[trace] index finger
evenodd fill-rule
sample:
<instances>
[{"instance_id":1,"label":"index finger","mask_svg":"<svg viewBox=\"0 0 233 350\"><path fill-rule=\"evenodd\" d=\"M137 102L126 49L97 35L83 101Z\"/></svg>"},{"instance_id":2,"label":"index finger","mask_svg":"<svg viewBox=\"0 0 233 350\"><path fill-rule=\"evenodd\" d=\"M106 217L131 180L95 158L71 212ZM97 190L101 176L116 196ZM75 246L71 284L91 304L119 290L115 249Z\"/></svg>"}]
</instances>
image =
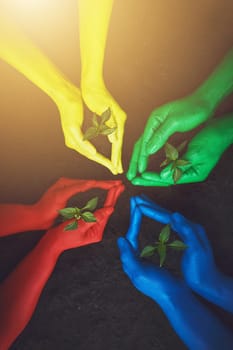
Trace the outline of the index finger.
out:
<instances>
[{"instance_id":1,"label":"index finger","mask_svg":"<svg viewBox=\"0 0 233 350\"><path fill-rule=\"evenodd\" d=\"M140 231L142 218L142 214L136 203L135 197L131 197L130 200L130 222L128 230L126 234L126 237L127 239L131 244L135 251L139 251L139 243L138 238Z\"/></svg>"},{"instance_id":2,"label":"index finger","mask_svg":"<svg viewBox=\"0 0 233 350\"><path fill-rule=\"evenodd\" d=\"M148 162L149 155L150 155L147 150L149 142L153 136L154 132L158 129L161 123L156 112L152 112L147 123L143 133L142 135L142 139L141 148L138 159L138 169L140 173L144 172L146 170Z\"/></svg>"},{"instance_id":3,"label":"index finger","mask_svg":"<svg viewBox=\"0 0 233 350\"><path fill-rule=\"evenodd\" d=\"M210 245L204 229L201 225L195 223L190 221L180 214L178 213L174 213L171 217L171 226L172 228L188 246L195 246L201 244L205 247L210 247Z\"/></svg>"}]
</instances>

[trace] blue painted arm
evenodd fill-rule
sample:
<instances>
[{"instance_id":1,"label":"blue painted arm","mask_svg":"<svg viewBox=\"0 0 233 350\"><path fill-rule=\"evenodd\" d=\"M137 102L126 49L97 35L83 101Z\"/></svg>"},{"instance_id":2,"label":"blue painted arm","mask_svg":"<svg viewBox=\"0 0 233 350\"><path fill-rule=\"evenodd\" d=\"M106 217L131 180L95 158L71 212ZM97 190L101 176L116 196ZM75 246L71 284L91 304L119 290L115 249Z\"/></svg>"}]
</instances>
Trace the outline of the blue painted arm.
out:
<instances>
[{"instance_id":1,"label":"blue painted arm","mask_svg":"<svg viewBox=\"0 0 233 350\"><path fill-rule=\"evenodd\" d=\"M225 309L225 310L233 313L233 279L221 273L216 266L214 259L212 250L204 229L201 225L191 222L181 215L175 212L171 217L171 227L180 237L189 248L184 251L182 262L182 271L187 284L197 293L209 301Z\"/></svg>"},{"instance_id":2,"label":"blue painted arm","mask_svg":"<svg viewBox=\"0 0 233 350\"><path fill-rule=\"evenodd\" d=\"M135 287L144 294L148 296L158 303L166 315L169 321L176 332L189 349L212 350L223 348L227 350L232 348L233 340L233 334L218 320L216 316L203 305L197 299L184 281L176 279L166 269L157 267L139 258L139 247L138 238L143 214L150 217L165 224L170 223L175 230L175 223L178 219L177 213L173 215L166 210L161 208L154 203L142 197L133 197L131 200L131 215L130 226L125 238L120 238L118 241L123 269L128 276Z\"/></svg>"}]
</instances>

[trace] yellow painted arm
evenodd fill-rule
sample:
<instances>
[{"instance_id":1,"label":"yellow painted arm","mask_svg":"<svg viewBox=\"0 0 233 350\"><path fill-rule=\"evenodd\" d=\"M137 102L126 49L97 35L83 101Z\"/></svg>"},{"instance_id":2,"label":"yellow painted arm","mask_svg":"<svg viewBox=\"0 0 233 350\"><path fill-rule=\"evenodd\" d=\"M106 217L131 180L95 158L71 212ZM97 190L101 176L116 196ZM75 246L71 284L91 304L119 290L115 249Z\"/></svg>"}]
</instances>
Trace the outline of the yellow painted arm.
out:
<instances>
[{"instance_id":1,"label":"yellow painted arm","mask_svg":"<svg viewBox=\"0 0 233 350\"><path fill-rule=\"evenodd\" d=\"M82 62L81 80L94 84L103 84L103 65L107 34L113 4L113 0L78 0L79 14L80 47L81 53L81 64Z\"/></svg>"},{"instance_id":2,"label":"yellow painted arm","mask_svg":"<svg viewBox=\"0 0 233 350\"><path fill-rule=\"evenodd\" d=\"M37 86L49 96L50 96L56 104L67 91L71 85L68 80L31 41L24 34L16 24L1 13L0 16L0 58L12 66L18 71L20 72Z\"/></svg>"},{"instance_id":3,"label":"yellow painted arm","mask_svg":"<svg viewBox=\"0 0 233 350\"><path fill-rule=\"evenodd\" d=\"M97 152L94 146L89 141L83 141L83 135L81 129L83 121L83 105L80 90L71 83L55 66L21 31L16 24L12 22L1 13L0 16L0 58L7 62L31 81L49 96L54 101L58 108L60 113L62 127L66 145L80 153L88 158L101 164L108 168L112 173L116 174L117 172L111 161Z\"/></svg>"},{"instance_id":4,"label":"yellow painted arm","mask_svg":"<svg viewBox=\"0 0 233 350\"><path fill-rule=\"evenodd\" d=\"M108 136L110 142L112 142L112 150L111 159L113 164L119 173L123 172L121 160L123 138L126 115L119 105L111 95L105 86L103 75L103 69L104 57L108 28L113 4L113 0L78 0L79 18L80 46L82 68L81 69L81 90L82 96L88 108L92 111L100 115L105 110L110 107L111 111L111 117L107 124L111 127L117 127L116 132Z\"/></svg>"}]
</instances>

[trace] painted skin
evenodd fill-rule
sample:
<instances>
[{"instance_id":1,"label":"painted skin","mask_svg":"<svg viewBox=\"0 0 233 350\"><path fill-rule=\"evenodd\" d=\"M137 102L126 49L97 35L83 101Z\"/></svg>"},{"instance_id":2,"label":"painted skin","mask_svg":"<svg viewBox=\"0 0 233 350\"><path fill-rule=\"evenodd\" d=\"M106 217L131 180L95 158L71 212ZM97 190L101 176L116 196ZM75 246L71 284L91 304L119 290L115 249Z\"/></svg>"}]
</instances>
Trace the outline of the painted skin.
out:
<instances>
[{"instance_id":1,"label":"painted skin","mask_svg":"<svg viewBox=\"0 0 233 350\"><path fill-rule=\"evenodd\" d=\"M159 304L175 331L187 347L194 350L198 349L203 350L219 350L221 347L227 350L232 348L233 338L232 332L205 306L197 299L193 293L194 291L209 301L221 307L230 312L233 312L233 279L222 274L217 268L214 261L212 250L203 227L188 220L178 213L172 213L162 208L147 198L138 196L131 198L131 212L130 225L125 238L119 238L118 243L123 269L133 284L138 290L152 299ZM172 228L180 237L188 247L183 253L182 264L182 271L184 280L176 278L165 269L158 267L151 263L147 262L139 257L139 234L143 215L151 218L164 224L170 224Z\"/></svg>"},{"instance_id":2,"label":"painted skin","mask_svg":"<svg viewBox=\"0 0 233 350\"><path fill-rule=\"evenodd\" d=\"M52 186L48 189L38 202L33 205L1 204L0 206L1 236L19 233L28 230L47 230L44 235L34 249L23 259L3 282L0 287L0 350L7 350L13 342L22 331L30 320L35 309L42 291L53 270L60 255L66 250L98 242L102 240L104 230L109 218L114 211L114 207L120 194L125 189L120 181L108 181L80 180L61 178ZM70 231L64 231L67 221L55 227L50 228L58 214L58 210L64 208L69 198L74 195L80 192L84 192L93 188L99 188L108 191L103 208L99 209L94 212L97 222L87 223L80 219L78 229Z\"/></svg>"},{"instance_id":3,"label":"painted skin","mask_svg":"<svg viewBox=\"0 0 233 350\"><path fill-rule=\"evenodd\" d=\"M100 7L99 3L93 0L79 0L79 16L80 48L82 65L81 70L81 91L66 77L59 70L20 30L15 23L12 23L2 12L0 15L0 58L12 66L26 77L44 92L53 100L57 107L59 112L66 146L75 150L84 156L106 167L114 174L123 173L121 160L124 126L126 115L105 87L103 73L104 54L108 27L113 1L103 0ZM111 160L107 158L97 151L95 147L88 141L83 140L82 126L84 117L83 112L83 100L91 111L101 114L110 106L112 114L108 124L117 128L114 134L108 136L109 141L112 143L111 156Z\"/></svg>"},{"instance_id":4,"label":"painted skin","mask_svg":"<svg viewBox=\"0 0 233 350\"><path fill-rule=\"evenodd\" d=\"M171 179L170 167L166 168L160 175L156 173L149 173L146 171L150 155L154 154L161 149L172 135L177 132L184 132L189 131L204 123L212 117L216 108L223 99L233 92L233 49L231 49L221 63L205 82L192 94L182 99L168 103L154 110L150 115L143 133L135 144L127 174L127 178L135 185L152 186L167 186L175 183ZM221 133L216 137L217 132L213 128L208 126L190 142L188 153L183 157L190 161L192 165L182 169L187 171L177 184L203 181L212 170L225 150L233 141L232 121L219 123ZM217 150L211 159L213 149L216 147L214 143L217 137L221 137L224 146ZM213 142L208 142L208 145L202 145L202 143L207 134ZM231 136L227 130L229 124L231 129ZM212 124L218 127L218 122ZM206 166L202 165L204 158ZM140 175L136 175L139 171ZM227 132L227 137L224 136ZM203 149L200 149L200 144Z\"/></svg>"}]
</instances>

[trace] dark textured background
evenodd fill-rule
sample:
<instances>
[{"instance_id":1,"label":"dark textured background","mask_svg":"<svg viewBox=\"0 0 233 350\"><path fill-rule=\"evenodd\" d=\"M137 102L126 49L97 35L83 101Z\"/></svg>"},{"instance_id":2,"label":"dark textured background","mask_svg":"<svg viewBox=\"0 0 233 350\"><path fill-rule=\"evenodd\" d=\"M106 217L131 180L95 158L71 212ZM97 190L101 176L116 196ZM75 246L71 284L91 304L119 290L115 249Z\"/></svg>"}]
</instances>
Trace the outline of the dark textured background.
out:
<instances>
[{"instance_id":1,"label":"dark textured background","mask_svg":"<svg viewBox=\"0 0 233 350\"><path fill-rule=\"evenodd\" d=\"M133 195L144 193L161 205L173 211L179 211L191 219L204 225L212 244L217 263L224 273L232 275L233 221L233 168L231 147L227 151L205 183L177 186L170 188L143 188L131 186L124 175L116 177L122 179L127 189L122 195L107 227L102 243L65 252L59 260L54 271L43 292L35 312L29 324L13 345L12 350L57 350L142 349L181 349L185 348L171 328L159 307L150 300L135 290L121 269L116 241L117 237L126 232L129 222L129 198ZM113 95L128 114L123 155L124 167L127 169L134 142L142 132L150 111L165 102L179 98L193 91L210 73L233 44L233 4L232 0L161 1L115 0L106 50L105 71L106 84ZM0 61L1 96L0 101L0 150L1 168L0 179L1 187L0 202L34 203L47 188L61 176L90 179L95 174L95 179L113 179L112 175L104 168L86 159L75 152L65 147L57 109L53 102L42 92L11 67ZM73 82L79 85L80 67L76 0L51 1L36 9L15 9L11 2L1 1L2 8L15 18L29 36ZM44 232L29 232L0 239L0 271L2 280L36 243ZM143 232L148 237L161 228L158 224L145 220L143 224ZM233 100L231 96L218 108L217 115L233 110ZM233 324L232 317L219 309L209 305L231 328ZM171 255L168 267L178 266L178 255ZM188 138L182 135L179 139Z\"/></svg>"}]
</instances>

